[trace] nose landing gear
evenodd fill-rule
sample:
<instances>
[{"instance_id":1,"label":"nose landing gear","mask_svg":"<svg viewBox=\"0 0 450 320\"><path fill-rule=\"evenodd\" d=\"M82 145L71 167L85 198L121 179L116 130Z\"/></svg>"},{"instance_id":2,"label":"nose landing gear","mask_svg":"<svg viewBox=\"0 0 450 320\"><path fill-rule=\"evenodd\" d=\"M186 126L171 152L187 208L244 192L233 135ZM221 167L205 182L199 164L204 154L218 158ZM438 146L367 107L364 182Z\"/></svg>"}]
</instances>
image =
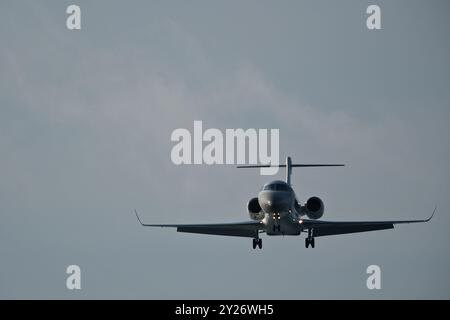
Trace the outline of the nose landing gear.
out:
<instances>
[{"instance_id":1,"label":"nose landing gear","mask_svg":"<svg viewBox=\"0 0 450 320\"><path fill-rule=\"evenodd\" d=\"M276 232L280 233L281 231L280 219L281 219L280 213L273 213L272 217L273 221L273 223L272 227L273 233L277 233Z\"/></svg>"},{"instance_id":2,"label":"nose landing gear","mask_svg":"<svg viewBox=\"0 0 450 320\"><path fill-rule=\"evenodd\" d=\"M253 241L253 249L256 249L258 247L260 249L262 249L262 239L260 238L254 238Z\"/></svg>"},{"instance_id":3,"label":"nose landing gear","mask_svg":"<svg viewBox=\"0 0 450 320\"><path fill-rule=\"evenodd\" d=\"M316 247L315 246L315 240L312 233L312 229L308 229L308 236L309 237L305 238L305 247L307 248L311 245L312 248Z\"/></svg>"}]
</instances>

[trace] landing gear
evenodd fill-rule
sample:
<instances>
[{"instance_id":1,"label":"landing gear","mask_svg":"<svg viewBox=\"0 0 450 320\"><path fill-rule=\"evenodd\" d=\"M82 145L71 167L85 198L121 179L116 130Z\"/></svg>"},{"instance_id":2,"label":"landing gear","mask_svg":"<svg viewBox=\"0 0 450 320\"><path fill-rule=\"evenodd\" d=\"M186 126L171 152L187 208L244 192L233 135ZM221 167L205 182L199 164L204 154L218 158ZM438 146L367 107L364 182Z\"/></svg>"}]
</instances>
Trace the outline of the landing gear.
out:
<instances>
[{"instance_id":1,"label":"landing gear","mask_svg":"<svg viewBox=\"0 0 450 320\"><path fill-rule=\"evenodd\" d=\"M279 225L273 225L273 232L275 233L276 232L280 232L281 230L281 226Z\"/></svg>"},{"instance_id":2,"label":"landing gear","mask_svg":"<svg viewBox=\"0 0 450 320\"><path fill-rule=\"evenodd\" d=\"M313 236L312 235L312 229L308 229L308 236L305 240L305 247L308 248L310 244L313 249L315 246L315 240Z\"/></svg>"},{"instance_id":3,"label":"landing gear","mask_svg":"<svg viewBox=\"0 0 450 320\"><path fill-rule=\"evenodd\" d=\"M305 247L308 248L310 244L313 249L315 246L315 240L314 238L308 239L310 238L306 238L305 241Z\"/></svg>"},{"instance_id":4,"label":"landing gear","mask_svg":"<svg viewBox=\"0 0 450 320\"><path fill-rule=\"evenodd\" d=\"M253 249L256 249L258 247L260 249L262 249L262 239L260 238L254 238L253 241Z\"/></svg>"}]
</instances>

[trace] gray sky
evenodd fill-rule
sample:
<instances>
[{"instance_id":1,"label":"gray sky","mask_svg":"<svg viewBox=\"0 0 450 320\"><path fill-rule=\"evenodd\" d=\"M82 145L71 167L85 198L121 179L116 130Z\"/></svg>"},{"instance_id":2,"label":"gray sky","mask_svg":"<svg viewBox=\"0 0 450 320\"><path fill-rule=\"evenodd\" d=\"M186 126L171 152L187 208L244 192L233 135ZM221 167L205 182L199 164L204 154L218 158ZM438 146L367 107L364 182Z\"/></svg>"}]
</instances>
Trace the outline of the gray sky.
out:
<instances>
[{"instance_id":1,"label":"gray sky","mask_svg":"<svg viewBox=\"0 0 450 320\"><path fill-rule=\"evenodd\" d=\"M82 30L66 30L66 8L72 1L29 1L1 1L0 13L0 298L250 298L254 299L361 298L450 298L449 213L450 114L449 1L131 1L76 1L82 11ZM314 249L305 250L303 237L264 237L264 250L253 251L250 239L181 234L173 230L140 228L132 211L136 207L147 223L187 223L240 221L248 219L245 205L267 179L254 170L238 171L232 166L175 166L170 159L172 130L182 127L192 130L193 120L202 120L205 128L280 128L280 157L291 155L296 162L346 162L347 168L296 170L292 179L300 201L317 194L326 204L325 220L362 220L426 218L437 203L439 211L430 224L400 226L394 230L319 238ZM82 291L67 291L65 270L72 263L82 267ZM382 11L382 31L368 31L365 22L367 5L379 4ZM366 289L366 268L373 263L382 267L382 290Z\"/></svg>"}]
</instances>

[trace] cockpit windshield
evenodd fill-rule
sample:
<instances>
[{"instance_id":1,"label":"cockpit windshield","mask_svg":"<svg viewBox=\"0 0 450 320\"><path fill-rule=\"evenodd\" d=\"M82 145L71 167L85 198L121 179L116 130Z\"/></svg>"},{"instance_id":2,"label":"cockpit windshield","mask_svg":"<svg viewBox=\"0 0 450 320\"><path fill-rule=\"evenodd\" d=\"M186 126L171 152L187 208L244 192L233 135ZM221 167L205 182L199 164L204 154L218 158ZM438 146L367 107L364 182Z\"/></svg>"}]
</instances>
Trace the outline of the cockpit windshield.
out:
<instances>
[{"instance_id":1,"label":"cockpit windshield","mask_svg":"<svg viewBox=\"0 0 450 320\"><path fill-rule=\"evenodd\" d=\"M289 186L285 183L268 183L270 184L266 184L263 188L263 190L280 191L290 191L290 190Z\"/></svg>"}]
</instances>

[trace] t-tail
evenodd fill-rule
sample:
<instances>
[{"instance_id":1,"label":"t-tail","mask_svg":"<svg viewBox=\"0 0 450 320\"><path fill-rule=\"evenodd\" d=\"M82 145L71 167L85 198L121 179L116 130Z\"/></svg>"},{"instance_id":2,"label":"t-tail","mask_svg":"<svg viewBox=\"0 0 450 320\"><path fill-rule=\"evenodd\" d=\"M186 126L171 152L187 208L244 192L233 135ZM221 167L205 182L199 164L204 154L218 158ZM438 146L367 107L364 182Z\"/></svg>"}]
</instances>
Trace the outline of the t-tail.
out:
<instances>
[{"instance_id":1,"label":"t-tail","mask_svg":"<svg viewBox=\"0 0 450 320\"><path fill-rule=\"evenodd\" d=\"M285 164L275 165L268 164L266 165L241 165L236 167L239 168L260 168L275 167L286 168L286 183L291 186L291 180L292 168L299 167L334 167L345 166L345 164L293 164L291 158L292 157L287 156Z\"/></svg>"}]
</instances>

